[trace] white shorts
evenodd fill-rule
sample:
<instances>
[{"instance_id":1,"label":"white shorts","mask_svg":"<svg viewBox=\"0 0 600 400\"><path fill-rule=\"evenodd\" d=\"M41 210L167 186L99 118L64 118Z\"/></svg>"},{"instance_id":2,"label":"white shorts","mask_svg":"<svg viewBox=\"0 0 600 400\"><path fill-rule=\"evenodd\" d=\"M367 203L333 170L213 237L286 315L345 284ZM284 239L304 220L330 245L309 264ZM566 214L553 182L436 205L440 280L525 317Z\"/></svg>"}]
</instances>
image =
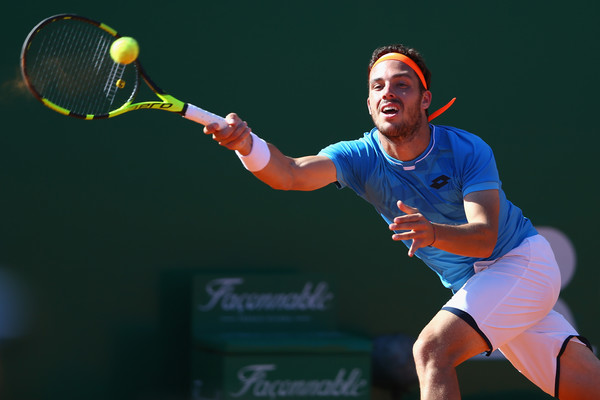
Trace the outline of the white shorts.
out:
<instances>
[{"instance_id":1,"label":"white shorts","mask_svg":"<svg viewBox=\"0 0 600 400\"><path fill-rule=\"evenodd\" d=\"M482 335L490 347L490 352L498 348L505 356L522 374L547 393L553 396L557 394L560 369L559 358L570 339L580 336L563 316L552 310L560 291L560 271L549 243L540 234L526 239L517 247L498 260L477 262L474 267L476 273L446 304L443 309L454 313L463 319Z\"/></svg>"}]
</instances>

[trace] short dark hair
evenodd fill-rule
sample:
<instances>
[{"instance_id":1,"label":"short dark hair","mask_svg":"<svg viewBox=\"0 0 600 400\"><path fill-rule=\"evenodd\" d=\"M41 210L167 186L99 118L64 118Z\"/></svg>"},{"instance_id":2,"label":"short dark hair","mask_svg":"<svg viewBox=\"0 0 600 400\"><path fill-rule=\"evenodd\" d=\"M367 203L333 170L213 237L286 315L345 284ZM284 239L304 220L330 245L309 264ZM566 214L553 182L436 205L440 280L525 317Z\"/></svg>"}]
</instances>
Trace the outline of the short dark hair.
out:
<instances>
[{"instance_id":1,"label":"short dark hair","mask_svg":"<svg viewBox=\"0 0 600 400\"><path fill-rule=\"evenodd\" d=\"M431 90L431 72L427 67L423 57L416 49L408 47L402 44L394 44L377 48L373 51L371 59L368 66L368 72L369 74L375 62L384 55L390 53L400 53L412 59L418 66L421 70L425 78L427 85L427 89ZM420 81L419 82L422 91L426 90Z\"/></svg>"}]
</instances>

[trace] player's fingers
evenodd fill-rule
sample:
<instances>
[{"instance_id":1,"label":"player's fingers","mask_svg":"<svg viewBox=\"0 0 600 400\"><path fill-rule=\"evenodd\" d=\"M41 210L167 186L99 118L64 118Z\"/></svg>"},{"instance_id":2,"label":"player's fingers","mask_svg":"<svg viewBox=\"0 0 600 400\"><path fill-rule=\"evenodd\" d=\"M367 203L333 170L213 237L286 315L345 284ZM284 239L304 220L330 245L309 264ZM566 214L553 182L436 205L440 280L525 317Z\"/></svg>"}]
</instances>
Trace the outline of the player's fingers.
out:
<instances>
[{"instance_id":1,"label":"player's fingers","mask_svg":"<svg viewBox=\"0 0 600 400\"><path fill-rule=\"evenodd\" d=\"M416 252L419 249L426 246L424 241L420 234L414 231L399 233L392 235L392 239L396 241L407 240L413 240L408 251L408 256L412 257Z\"/></svg>"},{"instance_id":2,"label":"player's fingers","mask_svg":"<svg viewBox=\"0 0 600 400\"><path fill-rule=\"evenodd\" d=\"M230 135L225 139L219 142L219 144L231 150L236 150L241 147L241 146L246 140L250 140L250 132L251 132L250 128L246 126L246 128L242 129L237 129Z\"/></svg>"},{"instance_id":3,"label":"player's fingers","mask_svg":"<svg viewBox=\"0 0 600 400\"><path fill-rule=\"evenodd\" d=\"M418 213L416 214L412 214L400 216L395 217L393 221L394 224L404 224L417 223L421 222L425 220L425 218L422 214Z\"/></svg>"},{"instance_id":4,"label":"player's fingers","mask_svg":"<svg viewBox=\"0 0 600 400\"><path fill-rule=\"evenodd\" d=\"M407 214L414 214L419 212L419 210L418 209L407 205L403 202L400 200L398 200L397 203L398 208L403 212Z\"/></svg>"},{"instance_id":5,"label":"player's fingers","mask_svg":"<svg viewBox=\"0 0 600 400\"><path fill-rule=\"evenodd\" d=\"M409 256L414 255L417 250L423 247L433 246L436 240L435 228L431 222L427 221L414 226L410 229L405 226L399 226L405 229L392 229L398 227L393 224L390 224L390 229L394 231L392 239L396 241L405 240L412 240L412 242L409 251ZM403 232L396 232L399 230L403 230Z\"/></svg>"},{"instance_id":6,"label":"player's fingers","mask_svg":"<svg viewBox=\"0 0 600 400\"><path fill-rule=\"evenodd\" d=\"M235 113L229 113L225 118L226 122L231 126L235 126L239 124L245 122Z\"/></svg>"},{"instance_id":7,"label":"player's fingers","mask_svg":"<svg viewBox=\"0 0 600 400\"><path fill-rule=\"evenodd\" d=\"M408 255L409 257L413 257L415 253L418 249L415 245L416 244L416 240L413 240L413 241L408 251Z\"/></svg>"},{"instance_id":8,"label":"player's fingers","mask_svg":"<svg viewBox=\"0 0 600 400\"><path fill-rule=\"evenodd\" d=\"M220 130L220 128L219 124L215 123L211 123L207 125L206 125L203 130L205 134L214 134L215 132Z\"/></svg>"},{"instance_id":9,"label":"player's fingers","mask_svg":"<svg viewBox=\"0 0 600 400\"><path fill-rule=\"evenodd\" d=\"M249 128L247 122L239 118L236 113L232 113L227 115L225 119L230 128L232 128L235 136L236 136L245 130Z\"/></svg>"},{"instance_id":10,"label":"player's fingers","mask_svg":"<svg viewBox=\"0 0 600 400\"><path fill-rule=\"evenodd\" d=\"M397 241L406 240L410 239L406 237L406 233L394 233L392 236L392 240Z\"/></svg>"},{"instance_id":11,"label":"player's fingers","mask_svg":"<svg viewBox=\"0 0 600 400\"><path fill-rule=\"evenodd\" d=\"M241 125L248 126L245 122L240 119L238 115L234 113L229 113L225 118L228 127L223 128L217 123L210 123L204 127L204 133L213 135L215 140L219 141L226 138L230 133L230 128L237 129Z\"/></svg>"},{"instance_id":12,"label":"player's fingers","mask_svg":"<svg viewBox=\"0 0 600 400\"><path fill-rule=\"evenodd\" d=\"M243 147L245 142L247 141L251 141L252 140L250 135L251 131L248 127L243 133L243 134L238 136L235 140L230 143L231 148L239 149Z\"/></svg>"},{"instance_id":13,"label":"player's fingers","mask_svg":"<svg viewBox=\"0 0 600 400\"><path fill-rule=\"evenodd\" d=\"M413 240L417 239L419 235L417 231L411 230L406 230L408 231L400 232L396 232L392 235L392 239L396 241L407 240Z\"/></svg>"},{"instance_id":14,"label":"player's fingers","mask_svg":"<svg viewBox=\"0 0 600 400\"><path fill-rule=\"evenodd\" d=\"M222 143L228 143L235 140L239 137L244 135L248 135L250 133L250 129L246 122L238 119L234 120L233 119L228 121L229 125L229 129L227 131L227 135L222 137Z\"/></svg>"}]
</instances>

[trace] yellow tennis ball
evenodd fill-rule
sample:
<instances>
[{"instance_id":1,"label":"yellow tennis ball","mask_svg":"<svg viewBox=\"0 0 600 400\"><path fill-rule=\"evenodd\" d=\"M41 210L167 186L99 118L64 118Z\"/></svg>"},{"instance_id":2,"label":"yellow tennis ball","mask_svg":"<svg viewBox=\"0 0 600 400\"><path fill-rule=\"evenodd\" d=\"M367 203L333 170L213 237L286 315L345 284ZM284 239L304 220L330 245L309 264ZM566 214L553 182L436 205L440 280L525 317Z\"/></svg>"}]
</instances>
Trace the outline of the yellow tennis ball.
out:
<instances>
[{"instance_id":1,"label":"yellow tennis ball","mask_svg":"<svg viewBox=\"0 0 600 400\"><path fill-rule=\"evenodd\" d=\"M139 46L137 42L134 38L130 37L121 37L113 42L110 48L110 54L113 60L118 63L123 64L128 64L136 60L139 54Z\"/></svg>"}]
</instances>

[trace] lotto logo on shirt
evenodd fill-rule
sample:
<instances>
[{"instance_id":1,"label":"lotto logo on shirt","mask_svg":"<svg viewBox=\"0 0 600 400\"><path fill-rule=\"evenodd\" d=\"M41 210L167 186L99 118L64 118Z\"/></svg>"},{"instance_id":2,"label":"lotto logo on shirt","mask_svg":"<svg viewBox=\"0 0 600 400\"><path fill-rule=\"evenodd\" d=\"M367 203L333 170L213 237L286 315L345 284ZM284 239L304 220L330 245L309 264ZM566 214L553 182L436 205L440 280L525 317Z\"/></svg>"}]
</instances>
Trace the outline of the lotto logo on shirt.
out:
<instances>
[{"instance_id":1,"label":"lotto logo on shirt","mask_svg":"<svg viewBox=\"0 0 600 400\"><path fill-rule=\"evenodd\" d=\"M445 175L441 175L433 180L431 185L429 186L435 189L439 189L446 185L450 179L450 178Z\"/></svg>"}]
</instances>

